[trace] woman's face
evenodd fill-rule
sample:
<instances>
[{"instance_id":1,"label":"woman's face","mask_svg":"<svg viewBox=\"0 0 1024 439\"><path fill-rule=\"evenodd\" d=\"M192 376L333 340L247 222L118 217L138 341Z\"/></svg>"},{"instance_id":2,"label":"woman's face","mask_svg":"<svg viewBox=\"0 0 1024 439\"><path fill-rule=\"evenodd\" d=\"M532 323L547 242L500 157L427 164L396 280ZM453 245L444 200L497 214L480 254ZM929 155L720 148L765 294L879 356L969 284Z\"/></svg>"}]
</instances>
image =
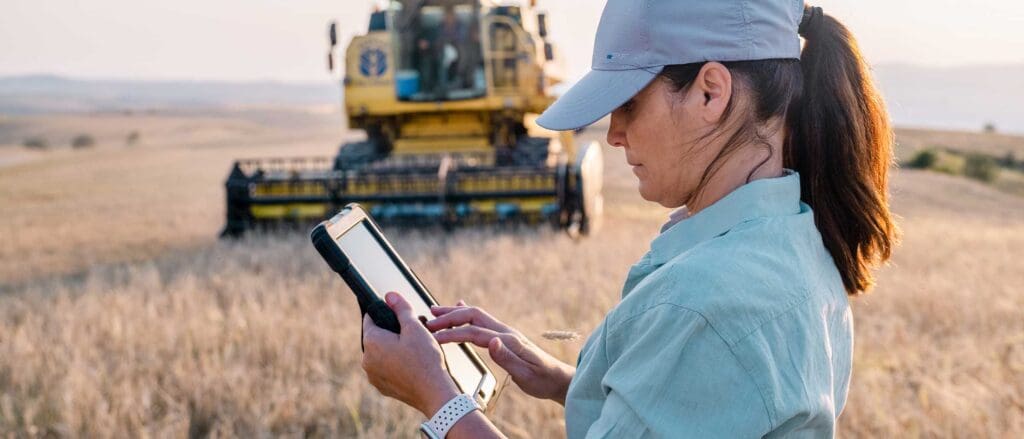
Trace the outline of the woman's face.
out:
<instances>
[{"instance_id":1,"label":"woman's face","mask_svg":"<svg viewBox=\"0 0 1024 439\"><path fill-rule=\"evenodd\" d=\"M716 156L721 146L708 141L706 134L715 126L708 122L700 107L706 102L702 93L694 93L695 86L681 92L673 91L668 81L658 77L626 104L613 111L607 137L609 145L623 148L628 162L639 181L639 192L644 199L672 208L679 207L686 203L697 188L705 170Z\"/></svg>"}]
</instances>

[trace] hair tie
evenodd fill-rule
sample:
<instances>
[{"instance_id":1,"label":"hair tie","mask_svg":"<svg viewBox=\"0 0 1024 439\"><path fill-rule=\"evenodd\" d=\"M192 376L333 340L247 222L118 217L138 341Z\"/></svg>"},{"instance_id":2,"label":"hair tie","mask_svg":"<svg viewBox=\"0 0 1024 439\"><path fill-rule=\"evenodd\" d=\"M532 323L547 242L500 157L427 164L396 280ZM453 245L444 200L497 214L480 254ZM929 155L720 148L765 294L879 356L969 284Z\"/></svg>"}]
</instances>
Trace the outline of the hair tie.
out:
<instances>
[{"instance_id":1,"label":"hair tie","mask_svg":"<svg viewBox=\"0 0 1024 439\"><path fill-rule=\"evenodd\" d=\"M805 7L801 21L798 27L798 34L804 36L810 33L814 33L821 22L824 15L823 11L821 7L814 6L812 7Z\"/></svg>"}]
</instances>

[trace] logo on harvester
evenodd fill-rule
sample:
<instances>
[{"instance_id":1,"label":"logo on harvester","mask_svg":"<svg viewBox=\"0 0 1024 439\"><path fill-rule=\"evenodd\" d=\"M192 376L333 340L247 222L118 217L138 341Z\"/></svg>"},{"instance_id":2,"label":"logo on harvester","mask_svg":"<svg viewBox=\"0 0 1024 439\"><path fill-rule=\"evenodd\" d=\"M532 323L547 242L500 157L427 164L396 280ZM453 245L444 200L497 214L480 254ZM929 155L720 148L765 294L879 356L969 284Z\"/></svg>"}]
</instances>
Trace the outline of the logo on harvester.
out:
<instances>
[{"instance_id":1,"label":"logo on harvester","mask_svg":"<svg viewBox=\"0 0 1024 439\"><path fill-rule=\"evenodd\" d=\"M360 62L359 67L361 75L368 77L378 77L383 75L387 69L387 57L384 51L379 48L373 47L363 48L363 50L360 55Z\"/></svg>"}]
</instances>

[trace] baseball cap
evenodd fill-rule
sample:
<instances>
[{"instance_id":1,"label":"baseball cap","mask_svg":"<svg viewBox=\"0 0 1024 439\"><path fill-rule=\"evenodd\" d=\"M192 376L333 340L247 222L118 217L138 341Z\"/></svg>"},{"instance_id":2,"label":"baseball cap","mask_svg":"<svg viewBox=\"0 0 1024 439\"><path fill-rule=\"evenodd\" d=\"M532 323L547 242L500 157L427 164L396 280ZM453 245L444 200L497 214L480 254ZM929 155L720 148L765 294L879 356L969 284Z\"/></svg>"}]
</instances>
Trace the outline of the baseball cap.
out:
<instances>
[{"instance_id":1,"label":"baseball cap","mask_svg":"<svg viewBox=\"0 0 1024 439\"><path fill-rule=\"evenodd\" d=\"M800 43L797 31L803 14L804 0L608 0L601 17L596 36L591 71L565 93L536 120L538 124L551 130L571 130L592 124L625 103L650 83L666 66L711 61L719 62L770 59L800 59Z\"/></svg>"}]
</instances>

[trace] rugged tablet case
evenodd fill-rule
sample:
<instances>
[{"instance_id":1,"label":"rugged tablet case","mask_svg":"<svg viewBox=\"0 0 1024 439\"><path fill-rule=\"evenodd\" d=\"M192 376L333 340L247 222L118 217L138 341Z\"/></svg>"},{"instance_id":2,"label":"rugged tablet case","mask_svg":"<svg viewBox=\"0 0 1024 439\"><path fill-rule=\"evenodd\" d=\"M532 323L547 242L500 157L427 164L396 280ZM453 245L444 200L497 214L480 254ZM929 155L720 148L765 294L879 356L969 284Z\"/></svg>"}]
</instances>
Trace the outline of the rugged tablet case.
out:
<instances>
[{"instance_id":1,"label":"rugged tablet case","mask_svg":"<svg viewBox=\"0 0 1024 439\"><path fill-rule=\"evenodd\" d=\"M333 271L339 274L352 290L356 296L362 316L369 314L374 323L379 327L386 329L394 333L400 333L400 325L395 314L386 303L376 295L329 235L325 226L321 224L313 229L310 236L314 246Z\"/></svg>"}]
</instances>

